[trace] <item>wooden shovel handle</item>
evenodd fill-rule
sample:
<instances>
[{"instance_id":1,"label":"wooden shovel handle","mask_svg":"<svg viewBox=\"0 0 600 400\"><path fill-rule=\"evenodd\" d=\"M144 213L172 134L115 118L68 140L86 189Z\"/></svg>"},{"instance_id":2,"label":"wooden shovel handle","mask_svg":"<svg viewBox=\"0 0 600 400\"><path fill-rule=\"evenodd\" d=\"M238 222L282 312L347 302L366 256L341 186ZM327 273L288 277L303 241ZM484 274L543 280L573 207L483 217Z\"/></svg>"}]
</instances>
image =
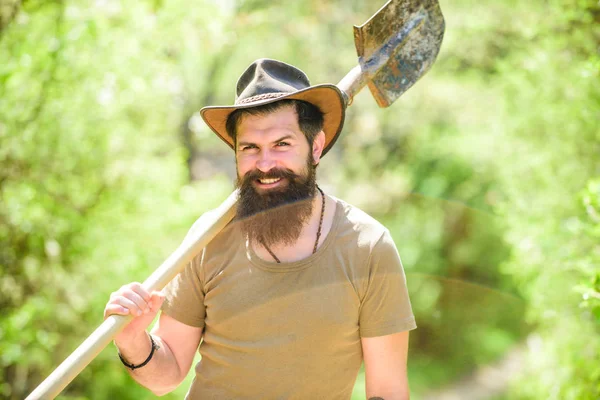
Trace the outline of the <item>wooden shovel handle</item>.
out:
<instances>
[{"instance_id":1,"label":"wooden shovel handle","mask_svg":"<svg viewBox=\"0 0 600 400\"><path fill-rule=\"evenodd\" d=\"M345 96L346 106L350 106L352 103L354 97L368 82L370 78L364 70L363 72L361 65L356 65L351 71L347 73L345 77L336 85L342 92Z\"/></svg>"}]
</instances>

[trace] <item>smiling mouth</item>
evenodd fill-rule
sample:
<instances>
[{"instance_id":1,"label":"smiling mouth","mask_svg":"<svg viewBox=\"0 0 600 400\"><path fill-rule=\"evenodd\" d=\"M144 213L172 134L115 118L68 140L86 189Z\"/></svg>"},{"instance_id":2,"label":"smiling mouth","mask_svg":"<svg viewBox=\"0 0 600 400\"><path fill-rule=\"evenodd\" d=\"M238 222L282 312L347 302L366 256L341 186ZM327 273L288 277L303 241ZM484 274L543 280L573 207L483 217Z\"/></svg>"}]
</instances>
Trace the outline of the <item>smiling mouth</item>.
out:
<instances>
[{"instance_id":1,"label":"smiling mouth","mask_svg":"<svg viewBox=\"0 0 600 400\"><path fill-rule=\"evenodd\" d=\"M267 185L268 184L272 184L280 181L282 179L280 178L266 178L262 179L258 179L258 181L259 183Z\"/></svg>"}]
</instances>

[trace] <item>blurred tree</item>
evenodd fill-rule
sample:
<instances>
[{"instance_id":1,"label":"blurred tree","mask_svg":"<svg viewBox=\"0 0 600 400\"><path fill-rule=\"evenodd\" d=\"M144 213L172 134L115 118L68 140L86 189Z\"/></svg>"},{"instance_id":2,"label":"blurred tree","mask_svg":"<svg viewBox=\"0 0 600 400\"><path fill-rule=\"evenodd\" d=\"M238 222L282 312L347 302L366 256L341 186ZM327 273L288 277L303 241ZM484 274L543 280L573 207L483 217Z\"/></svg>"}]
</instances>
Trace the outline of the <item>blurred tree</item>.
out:
<instances>
[{"instance_id":1,"label":"blurred tree","mask_svg":"<svg viewBox=\"0 0 600 400\"><path fill-rule=\"evenodd\" d=\"M13 22L17 15L22 5L22 0L7 0L0 3L0 38L5 29Z\"/></svg>"},{"instance_id":2,"label":"blurred tree","mask_svg":"<svg viewBox=\"0 0 600 400\"><path fill-rule=\"evenodd\" d=\"M498 141L496 162L499 183L503 188L498 209L507 227L506 239L512 248L510 260L502 268L517 280L529 304L528 321L538 326L531 342L528 368L510 398L595 399L600 397L598 355L600 351L600 320L593 314L597 307L593 286L598 273L598 238L594 231L593 207L584 206L585 202L591 205L599 193L593 183L600 170L600 139L598 127L600 114L600 10L596 1L546 1L543 13L515 12L514 41L526 45L497 63L502 79L498 82L506 101L501 125L502 141Z\"/></svg>"},{"instance_id":3,"label":"blurred tree","mask_svg":"<svg viewBox=\"0 0 600 400\"><path fill-rule=\"evenodd\" d=\"M0 171L0 306L3 318L0 324L0 396L13 399L22 398L86 336L101 320L101 311L109 293L126 281L143 278L174 246L194 217L224 195L228 184L221 178L208 185L201 201L197 199L198 188L187 187L181 162L182 152L176 141L174 128L180 119L177 99L182 89L175 63L164 51L168 44L157 46L157 17L147 5L140 3L123 8L117 2L96 2L91 8L84 2L47 2L42 5L27 2L3 36L0 49L0 158L2 167ZM141 389L124 391L106 384L119 370L106 363L93 365L70 389L71 393L96 394L100 399L122 391L135 399L145 392ZM90 386L91 375L107 377ZM193 18L208 18L197 11L187 24L193 24ZM122 376L116 382L127 383Z\"/></svg>"}]
</instances>

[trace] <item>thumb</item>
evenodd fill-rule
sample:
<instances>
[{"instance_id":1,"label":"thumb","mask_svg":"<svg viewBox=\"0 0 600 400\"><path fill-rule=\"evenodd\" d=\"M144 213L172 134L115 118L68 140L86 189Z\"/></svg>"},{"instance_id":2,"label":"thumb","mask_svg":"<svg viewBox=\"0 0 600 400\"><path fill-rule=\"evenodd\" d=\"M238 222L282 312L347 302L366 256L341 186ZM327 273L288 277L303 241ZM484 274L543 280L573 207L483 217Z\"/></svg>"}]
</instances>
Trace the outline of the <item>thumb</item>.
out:
<instances>
[{"instance_id":1,"label":"thumb","mask_svg":"<svg viewBox=\"0 0 600 400\"><path fill-rule=\"evenodd\" d=\"M150 307L153 312L157 312L160 308L165 300L165 294L159 291L155 291L150 294L152 295L151 296L149 302Z\"/></svg>"}]
</instances>

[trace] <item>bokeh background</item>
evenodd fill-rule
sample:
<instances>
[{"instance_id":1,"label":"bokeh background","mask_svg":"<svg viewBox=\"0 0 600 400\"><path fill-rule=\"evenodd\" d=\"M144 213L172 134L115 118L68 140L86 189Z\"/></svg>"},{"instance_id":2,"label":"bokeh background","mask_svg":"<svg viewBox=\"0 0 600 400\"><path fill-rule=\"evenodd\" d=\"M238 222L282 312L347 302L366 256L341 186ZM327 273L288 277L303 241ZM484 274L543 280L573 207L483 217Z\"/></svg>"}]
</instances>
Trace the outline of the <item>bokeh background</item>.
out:
<instances>
[{"instance_id":1,"label":"bokeh background","mask_svg":"<svg viewBox=\"0 0 600 400\"><path fill-rule=\"evenodd\" d=\"M389 109L379 109L366 89L349 109L344 133L318 169L323 190L362 208L390 227L403 260L419 329L411 333L409 375L413 399L599 399L600 390L600 6L597 0L440 0L447 24L443 47L431 71ZM218 205L231 191L234 172L233 154L202 122L197 112L203 105L232 103L236 78L256 58L271 57L295 64L307 72L313 83L337 82L357 63L351 25L364 23L384 2L360 0L169 0L1 0L0 11L0 398L22 399L101 323L103 307L110 293L128 281L142 281L174 250L198 215ZM127 377L111 344L59 397L66 399L145 399L154 397ZM357 380L354 399L365 398L362 373ZM189 379L167 399L184 398Z\"/></svg>"}]
</instances>

